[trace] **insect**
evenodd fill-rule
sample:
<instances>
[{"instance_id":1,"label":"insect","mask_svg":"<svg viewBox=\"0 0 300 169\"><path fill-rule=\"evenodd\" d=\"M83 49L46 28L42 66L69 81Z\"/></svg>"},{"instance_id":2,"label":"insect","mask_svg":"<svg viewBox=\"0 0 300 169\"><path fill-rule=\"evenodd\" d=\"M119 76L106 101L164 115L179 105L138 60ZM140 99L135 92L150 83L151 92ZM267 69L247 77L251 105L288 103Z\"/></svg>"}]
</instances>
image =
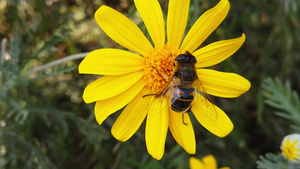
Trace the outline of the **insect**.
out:
<instances>
[{"instance_id":1,"label":"insect","mask_svg":"<svg viewBox=\"0 0 300 169\"><path fill-rule=\"evenodd\" d=\"M174 66L174 73L171 78L169 78L167 82L161 91L156 94L148 94L151 95L155 95L155 98L160 98L165 96L170 97L170 106L173 111L178 113L182 113L182 118L184 125L188 124L184 122L184 113L190 112L192 106L195 101L195 95L200 94L201 99L197 99L198 103L195 104L205 104L206 109L200 110L204 113L211 119L216 120L217 118L217 112L208 95L206 94L205 89L202 84L198 77L197 72L196 65L197 61L195 57L191 53L187 52L185 54L181 54L176 57L175 60L173 58ZM167 76L153 67L156 71L165 77ZM207 112L207 108L210 108L209 112ZM198 106L203 107L204 106Z\"/></svg>"}]
</instances>

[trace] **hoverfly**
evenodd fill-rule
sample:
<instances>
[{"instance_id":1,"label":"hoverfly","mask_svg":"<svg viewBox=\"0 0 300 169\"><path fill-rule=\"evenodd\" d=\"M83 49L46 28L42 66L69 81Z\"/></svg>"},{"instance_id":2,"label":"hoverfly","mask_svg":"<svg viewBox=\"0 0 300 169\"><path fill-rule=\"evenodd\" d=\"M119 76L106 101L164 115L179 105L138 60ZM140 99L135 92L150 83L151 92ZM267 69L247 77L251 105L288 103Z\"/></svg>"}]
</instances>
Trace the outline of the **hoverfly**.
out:
<instances>
[{"instance_id":1,"label":"hoverfly","mask_svg":"<svg viewBox=\"0 0 300 169\"><path fill-rule=\"evenodd\" d=\"M174 73L171 78L169 78L167 82L161 91L156 94L151 94L143 96L155 95L155 98L161 98L165 96L170 97L170 106L173 111L178 113L182 113L182 118L184 124L187 125L184 121L184 115L183 113L187 113L191 111L192 106L195 101L195 95L198 94L202 95L201 99L196 99L199 101L195 104L204 104L211 109L208 114L205 115L214 120L217 120L217 112L214 106L206 92L201 82L198 77L197 72L196 65L197 61L195 57L191 53L187 52L185 54L181 54L176 57L175 60L173 58L174 66ZM156 71L166 77L163 73L159 71L154 67L153 67ZM204 110L200 110L204 113L208 113Z\"/></svg>"}]
</instances>

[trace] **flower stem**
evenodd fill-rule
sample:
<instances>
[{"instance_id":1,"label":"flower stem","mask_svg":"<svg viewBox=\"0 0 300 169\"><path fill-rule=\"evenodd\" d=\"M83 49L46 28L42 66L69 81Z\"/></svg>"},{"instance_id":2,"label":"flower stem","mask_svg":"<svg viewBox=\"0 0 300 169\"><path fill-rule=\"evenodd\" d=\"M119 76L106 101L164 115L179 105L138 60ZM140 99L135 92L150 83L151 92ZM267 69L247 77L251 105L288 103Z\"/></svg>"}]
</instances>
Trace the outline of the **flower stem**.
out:
<instances>
[{"instance_id":1,"label":"flower stem","mask_svg":"<svg viewBox=\"0 0 300 169\"><path fill-rule=\"evenodd\" d=\"M25 75L28 75L36 72L41 71L50 67L52 67L66 62L72 60L80 59L85 57L89 52L85 52L87 53L82 53L71 55L55 61L51 62L35 68L25 73Z\"/></svg>"}]
</instances>

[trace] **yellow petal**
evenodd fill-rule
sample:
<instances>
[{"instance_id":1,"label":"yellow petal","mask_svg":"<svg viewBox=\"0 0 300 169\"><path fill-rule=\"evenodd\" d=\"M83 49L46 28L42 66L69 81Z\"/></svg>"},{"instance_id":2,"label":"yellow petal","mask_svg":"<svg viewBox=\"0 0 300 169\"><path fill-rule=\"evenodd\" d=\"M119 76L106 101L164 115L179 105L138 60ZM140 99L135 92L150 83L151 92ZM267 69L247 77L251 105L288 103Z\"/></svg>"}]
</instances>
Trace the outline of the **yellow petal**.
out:
<instances>
[{"instance_id":1,"label":"yellow petal","mask_svg":"<svg viewBox=\"0 0 300 169\"><path fill-rule=\"evenodd\" d=\"M186 27L187 22L188 18L188 14L189 10L190 0L170 0L169 3L168 13L167 20L167 34L168 44L171 49L178 49L182 40Z\"/></svg>"},{"instance_id":2,"label":"yellow petal","mask_svg":"<svg viewBox=\"0 0 300 169\"><path fill-rule=\"evenodd\" d=\"M202 158L203 165L204 163L205 168L210 169L217 169L217 164L216 159L211 155L207 155L209 156L204 156L206 157Z\"/></svg>"},{"instance_id":3,"label":"yellow petal","mask_svg":"<svg viewBox=\"0 0 300 169\"><path fill-rule=\"evenodd\" d=\"M79 65L79 73L86 74L111 75L120 75L135 72L144 68L144 58L131 52L126 51L118 49L111 49L105 48L107 49L101 49L95 50L88 54Z\"/></svg>"},{"instance_id":4,"label":"yellow petal","mask_svg":"<svg viewBox=\"0 0 300 169\"><path fill-rule=\"evenodd\" d=\"M228 135L232 130L233 129L233 125L231 121L227 115L219 108L217 106L213 106L216 108L214 109L210 108L212 107L207 107L205 103L203 104L193 104L191 109L194 115L200 124L212 133L220 137L224 137ZM194 100L194 103L198 103L200 102L199 99L201 100L205 99L200 94L196 93ZM213 114L213 113L209 111L216 111L217 115L217 119L211 118L210 118L209 114Z\"/></svg>"},{"instance_id":5,"label":"yellow petal","mask_svg":"<svg viewBox=\"0 0 300 169\"><path fill-rule=\"evenodd\" d=\"M196 148L195 137L193 127L189 117L188 113L184 113L184 118L182 118L182 113L178 113L171 110L169 110L169 127L172 134L174 138L177 142L180 145L190 154L195 154Z\"/></svg>"},{"instance_id":6,"label":"yellow petal","mask_svg":"<svg viewBox=\"0 0 300 169\"><path fill-rule=\"evenodd\" d=\"M160 160L162 157L164 153L165 146L165 142L168 129L168 104L166 100L167 99L163 99L159 98L157 99L153 99L155 100L151 103L149 112L147 116L145 135L145 137L147 149L150 155L154 158L158 160Z\"/></svg>"},{"instance_id":7,"label":"yellow petal","mask_svg":"<svg viewBox=\"0 0 300 169\"><path fill-rule=\"evenodd\" d=\"M138 27L130 20L115 10L107 6L103 5L97 10L95 14L95 18L98 24L105 33L112 39L116 42L128 49L132 51L136 52L142 55L150 55L153 49L152 45Z\"/></svg>"},{"instance_id":8,"label":"yellow petal","mask_svg":"<svg viewBox=\"0 0 300 169\"><path fill-rule=\"evenodd\" d=\"M229 57L237 51L245 41L245 36L243 33L242 36L238 38L234 39L220 41L210 44L195 51L193 54L197 59L197 62L196 67L198 68L209 67L217 64L221 62Z\"/></svg>"},{"instance_id":9,"label":"yellow petal","mask_svg":"<svg viewBox=\"0 0 300 169\"><path fill-rule=\"evenodd\" d=\"M150 93L152 92L148 88L144 88L127 106L117 119L113 126L111 130L112 135L117 139L124 142L128 140L138 129L144 120L147 114L148 110L149 103L154 98L152 97L142 97L145 95Z\"/></svg>"},{"instance_id":10,"label":"yellow petal","mask_svg":"<svg viewBox=\"0 0 300 169\"><path fill-rule=\"evenodd\" d=\"M204 168L204 167L201 161L198 159L194 157L190 157L189 161L190 167L190 169L210 169L208 168Z\"/></svg>"},{"instance_id":11,"label":"yellow petal","mask_svg":"<svg viewBox=\"0 0 300 169\"><path fill-rule=\"evenodd\" d=\"M219 168L222 169L230 169L230 167L221 167L223 168Z\"/></svg>"},{"instance_id":12,"label":"yellow petal","mask_svg":"<svg viewBox=\"0 0 300 169\"><path fill-rule=\"evenodd\" d=\"M243 77L237 74L233 73L227 73L209 69L197 69L197 72L199 79L203 84L203 86L205 90L204 92L208 93L208 94L220 97L229 98L233 98L237 97L246 92L250 89L251 85L249 81Z\"/></svg>"},{"instance_id":13,"label":"yellow petal","mask_svg":"<svg viewBox=\"0 0 300 169\"><path fill-rule=\"evenodd\" d=\"M141 91L145 85L144 80L142 79L140 80L130 88L124 92L118 95L104 100L100 100L96 102L94 110L96 119L99 124L101 125L104 120L110 115L117 111L126 105L136 97Z\"/></svg>"},{"instance_id":14,"label":"yellow petal","mask_svg":"<svg viewBox=\"0 0 300 169\"><path fill-rule=\"evenodd\" d=\"M230 6L228 0L221 0L217 5L200 16L200 17L194 24L189 31L184 40L182 44L180 49L183 51L187 51L192 52L201 45L204 40L216 29L225 18L229 10Z\"/></svg>"},{"instance_id":15,"label":"yellow petal","mask_svg":"<svg viewBox=\"0 0 300 169\"><path fill-rule=\"evenodd\" d=\"M90 103L95 101L107 99L115 96L125 91L134 85L137 81L141 79L143 75L143 71L140 71L132 73L123 75L115 76L104 76L96 80L88 85L85 89L83 94L83 98L86 103Z\"/></svg>"},{"instance_id":16,"label":"yellow petal","mask_svg":"<svg viewBox=\"0 0 300 169\"><path fill-rule=\"evenodd\" d=\"M160 48L160 49L164 48L165 40L165 24L162 11L159 2L156 0L134 0L135 4L136 7L151 37L155 45L155 48Z\"/></svg>"}]
</instances>

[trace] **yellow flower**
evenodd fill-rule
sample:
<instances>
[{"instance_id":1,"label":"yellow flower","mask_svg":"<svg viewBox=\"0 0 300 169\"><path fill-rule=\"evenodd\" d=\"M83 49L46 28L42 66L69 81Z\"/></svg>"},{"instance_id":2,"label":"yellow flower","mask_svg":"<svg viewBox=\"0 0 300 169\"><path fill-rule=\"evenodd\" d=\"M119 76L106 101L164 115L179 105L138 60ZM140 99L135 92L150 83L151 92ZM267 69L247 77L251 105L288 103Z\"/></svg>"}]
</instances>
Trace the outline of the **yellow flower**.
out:
<instances>
[{"instance_id":1,"label":"yellow flower","mask_svg":"<svg viewBox=\"0 0 300 169\"><path fill-rule=\"evenodd\" d=\"M230 7L228 0L222 0L214 7L203 14L195 23L182 41L188 18L190 0L170 0L165 32L165 24L161 8L157 0L134 0L135 5L147 29L154 44L153 46L138 27L132 21L113 9L104 5L95 12L95 19L104 32L113 40L129 50L111 49L98 49L88 54L79 66L79 72L85 74L105 75L87 86L84 91L83 98L86 103L96 102L94 110L97 122L101 124L107 117L125 106L126 107L115 122L111 130L113 136L117 139L124 142L128 140L138 129L147 116L145 135L145 139L148 152L156 159L160 159L164 153L166 135L169 128L176 141L190 154L194 154L196 149L194 131L188 113L183 114L174 112L169 109L167 98L163 97L160 101L151 102L155 96L142 97L146 95L159 92L167 82L167 78L162 73L169 78L173 75L173 60L178 55L187 51L193 54L197 60L197 73L207 94L228 98L237 97L249 90L250 84L248 80L234 73L227 73L203 68L212 66L226 59L238 50L245 40L245 35L235 39L219 41L198 49L204 40L214 31L227 15ZM210 119L204 112L213 111L202 104L192 104L192 111L197 119L207 130L220 137L224 137L232 131L233 124L226 114L216 106L218 119ZM149 104L163 111L156 113L151 113L155 109L149 109ZM195 98L196 103L203 97L197 92ZM167 33L167 41L165 39Z\"/></svg>"},{"instance_id":2,"label":"yellow flower","mask_svg":"<svg viewBox=\"0 0 300 169\"><path fill-rule=\"evenodd\" d=\"M282 142L281 147L282 153L285 158L292 162L296 162L300 163L300 134L293 134L285 136Z\"/></svg>"},{"instance_id":3,"label":"yellow flower","mask_svg":"<svg viewBox=\"0 0 300 169\"><path fill-rule=\"evenodd\" d=\"M216 160L213 155L209 155L204 157L203 157L201 162L199 159L198 159L194 157L190 157L189 161L190 165L190 168L193 169L217 169L217 164ZM228 167L221 167L223 168L219 168L222 169L231 169Z\"/></svg>"}]
</instances>

